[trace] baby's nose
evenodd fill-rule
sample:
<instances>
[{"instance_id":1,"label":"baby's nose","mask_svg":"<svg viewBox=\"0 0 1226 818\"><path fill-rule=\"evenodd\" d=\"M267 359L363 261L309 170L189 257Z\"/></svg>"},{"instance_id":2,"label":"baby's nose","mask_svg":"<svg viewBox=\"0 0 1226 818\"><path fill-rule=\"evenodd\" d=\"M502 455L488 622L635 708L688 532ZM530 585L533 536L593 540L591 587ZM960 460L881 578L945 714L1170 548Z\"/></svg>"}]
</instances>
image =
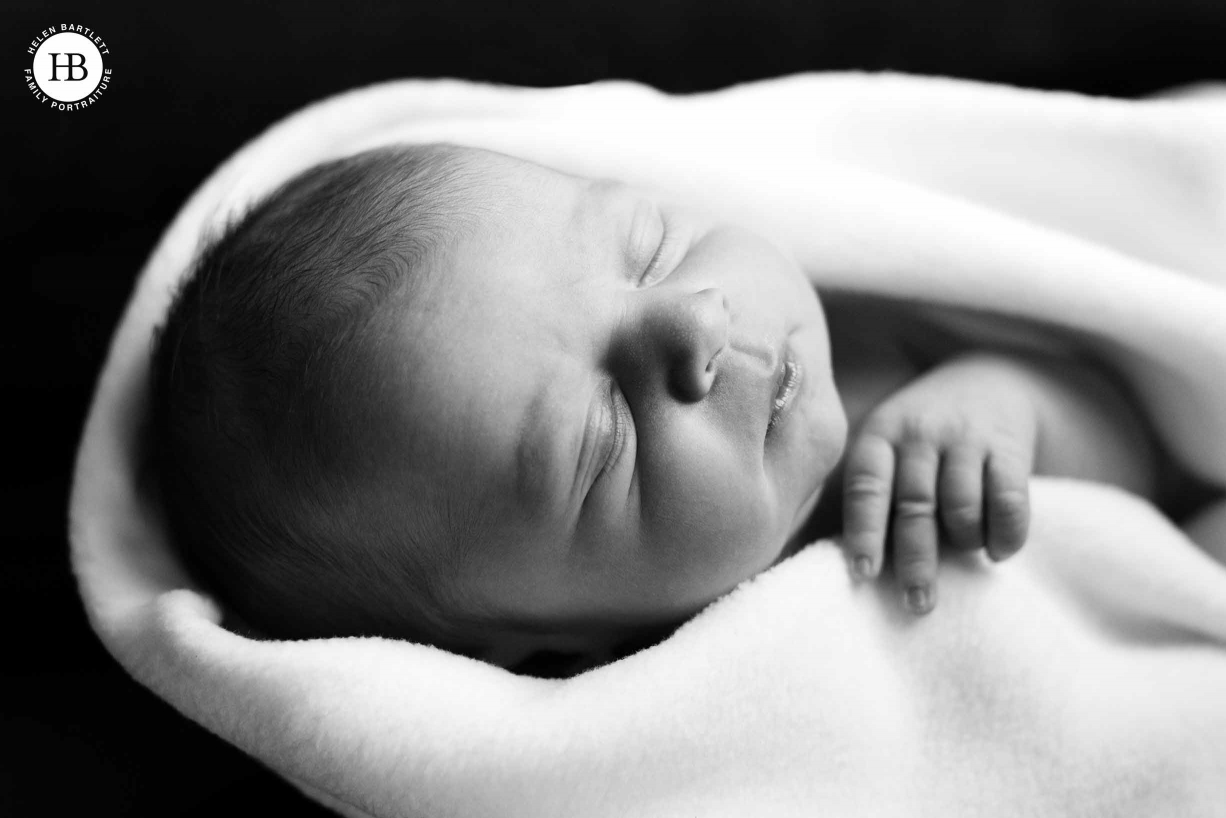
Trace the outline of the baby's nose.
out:
<instances>
[{"instance_id":1,"label":"baby's nose","mask_svg":"<svg viewBox=\"0 0 1226 818\"><path fill-rule=\"evenodd\" d=\"M694 292L661 293L648 307L644 330L660 377L677 399L689 402L700 401L709 393L716 375L716 360L727 344L729 327L728 303L723 291L717 288L709 288Z\"/></svg>"}]
</instances>

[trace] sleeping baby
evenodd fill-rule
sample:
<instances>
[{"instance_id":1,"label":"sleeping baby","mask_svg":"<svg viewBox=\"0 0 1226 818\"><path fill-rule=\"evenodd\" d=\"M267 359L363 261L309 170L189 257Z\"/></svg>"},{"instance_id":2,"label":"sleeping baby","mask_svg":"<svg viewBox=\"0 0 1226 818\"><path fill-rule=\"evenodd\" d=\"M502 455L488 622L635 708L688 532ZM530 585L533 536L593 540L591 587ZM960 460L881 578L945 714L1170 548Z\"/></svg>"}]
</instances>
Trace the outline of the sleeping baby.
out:
<instances>
[{"instance_id":1,"label":"sleeping baby","mask_svg":"<svg viewBox=\"0 0 1226 818\"><path fill-rule=\"evenodd\" d=\"M900 605L919 615L934 609L939 550L983 550L993 561L1010 557L1027 539L1029 475L1066 475L1112 482L1151 498L1162 491L1170 468L1126 390L1106 369L1091 362L968 344L903 305L816 291L802 268L767 239L657 191L568 174L498 153L444 145L385 147L314 167L293 179L209 241L157 339L153 378L153 462L173 539L188 570L247 628L273 638L379 635L412 639L512 668L544 655L585 667L661 637L726 592L819 537L838 536L854 578L894 582Z\"/></svg>"}]
</instances>

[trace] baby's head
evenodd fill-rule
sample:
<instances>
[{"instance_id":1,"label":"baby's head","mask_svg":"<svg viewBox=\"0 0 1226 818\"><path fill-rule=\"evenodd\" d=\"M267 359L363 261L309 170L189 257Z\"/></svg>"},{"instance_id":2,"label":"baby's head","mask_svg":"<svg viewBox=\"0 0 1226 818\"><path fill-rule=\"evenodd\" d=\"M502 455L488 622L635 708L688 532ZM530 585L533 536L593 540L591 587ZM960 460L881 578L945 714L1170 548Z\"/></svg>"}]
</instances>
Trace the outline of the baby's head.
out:
<instances>
[{"instance_id":1,"label":"baby's head","mask_svg":"<svg viewBox=\"0 0 1226 818\"><path fill-rule=\"evenodd\" d=\"M209 245L160 335L154 363L156 462L173 535L189 567L243 619L269 635L295 637L359 634L400 636L503 662L533 650L591 652L656 627L674 625L776 560L811 510L843 447L847 425L832 379L826 327L816 294L797 265L768 241L741 227L716 223L658 191L574 176L500 154L448 146L398 147L368 152L311 169L272 195Z\"/></svg>"}]
</instances>

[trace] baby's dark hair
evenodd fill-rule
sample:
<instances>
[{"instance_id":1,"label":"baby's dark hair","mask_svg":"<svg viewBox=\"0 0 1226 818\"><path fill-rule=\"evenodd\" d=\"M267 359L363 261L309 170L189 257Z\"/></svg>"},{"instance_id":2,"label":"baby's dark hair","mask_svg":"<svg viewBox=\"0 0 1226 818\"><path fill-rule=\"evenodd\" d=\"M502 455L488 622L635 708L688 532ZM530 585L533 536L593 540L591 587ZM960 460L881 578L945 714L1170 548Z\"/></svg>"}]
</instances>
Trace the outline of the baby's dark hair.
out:
<instances>
[{"instance_id":1,"label":"baby's dark hair","mask_svg":"<svg viewBox=\"0 0 1226 818\"><path fill-rule=\"evenodd\" d=\"M294 638L373 634L398 636L465 650L452 631L455 619L438 573L448 567L422 557L404 532L364 498L364 424L370 423L360 406L382 388L377 361L395 326L398 306L445 249L477 205L466 182L463 150L446 145L382 148L319 165L292 179L205 243L194 270L175 298L167 320L155 338L152 378L151 459L173 543L189 572L247 627L267 637Z\"/></svg>"}]
</instances>

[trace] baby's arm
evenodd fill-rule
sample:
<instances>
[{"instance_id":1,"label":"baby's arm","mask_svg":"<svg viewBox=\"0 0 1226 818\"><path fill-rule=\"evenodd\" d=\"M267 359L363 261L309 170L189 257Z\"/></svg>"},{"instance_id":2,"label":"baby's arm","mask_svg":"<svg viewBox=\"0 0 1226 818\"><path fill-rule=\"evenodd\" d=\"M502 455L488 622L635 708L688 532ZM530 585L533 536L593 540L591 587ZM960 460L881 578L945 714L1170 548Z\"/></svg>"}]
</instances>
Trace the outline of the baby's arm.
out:
<instances>
[{"instance_id":1,"label":"baby's arm","mask_svg":"<svg viewBox=\"0 0 1226 818\"><path fill-rule=\"evenodd\" d=\"M881 568L888 533L893 547L893 566L907 606L916 613L927 613L935 605L938 532L943 531L954 549L985 548L994 561L1008 558L1025 543L1029 522L1029 474L1078 477L1113 483L1147 497L1155 494L1157 450L1139 414L1109 378L1089 365L1061 359L977 353L957 357L927 372L870 410L849 448L844 477L844 541L853 565L863 578L875 577Z\"/></svg>"}]
</instances>

